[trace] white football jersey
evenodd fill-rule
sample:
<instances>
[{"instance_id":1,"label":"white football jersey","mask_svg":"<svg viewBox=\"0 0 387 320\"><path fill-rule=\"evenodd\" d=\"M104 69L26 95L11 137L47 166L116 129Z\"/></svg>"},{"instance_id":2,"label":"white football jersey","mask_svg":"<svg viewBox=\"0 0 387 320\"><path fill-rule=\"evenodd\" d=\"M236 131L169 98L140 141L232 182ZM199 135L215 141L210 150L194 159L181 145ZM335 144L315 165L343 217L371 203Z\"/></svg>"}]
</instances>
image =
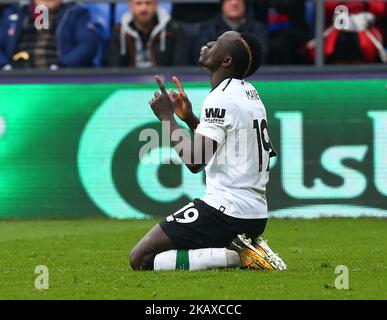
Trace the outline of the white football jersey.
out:
<instances>
[{"instance_id":1,"label":"white football jersey","mask_svg":"<svg viewBox=\"0 0 387 320\"><path fill-rule=\"evenodd\" d=\"M266 110L256 90L250 83L237 79L226 79L207 96L202 106L200 122L195 132L218 142L217 150L205 168L206 174L206 194L202 197L203 201L227 215L238 218L249 219L267 218L268 212L266 198L266 185L269 179L269 157L274 154L268 134Z\"/></svg>"}]
</instances>

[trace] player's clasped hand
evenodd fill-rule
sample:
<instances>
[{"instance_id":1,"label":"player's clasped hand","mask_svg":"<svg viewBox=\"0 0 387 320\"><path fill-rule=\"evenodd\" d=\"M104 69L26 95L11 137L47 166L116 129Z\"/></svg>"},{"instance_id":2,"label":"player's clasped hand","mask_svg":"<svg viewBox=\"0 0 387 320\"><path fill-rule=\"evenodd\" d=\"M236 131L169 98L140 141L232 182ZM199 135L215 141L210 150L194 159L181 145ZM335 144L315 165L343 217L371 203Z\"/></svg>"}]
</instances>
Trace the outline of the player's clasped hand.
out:
<instances>
[{"instance_id":1,"label":"player's clasped hand","mask_svg":"<svg viewBox=\"0 0 387 320\"><path fill-rule=\"evenodd\" d=\"M166 91L164 84L159 76L156 76L155 79L161 91L161 94L158 90L154 93L154 97L152 99L149 103L154 113L160 121L165 121L169 120L172 118L176 108L176 101L172 100Z\"/></svg>"}]
</instances>

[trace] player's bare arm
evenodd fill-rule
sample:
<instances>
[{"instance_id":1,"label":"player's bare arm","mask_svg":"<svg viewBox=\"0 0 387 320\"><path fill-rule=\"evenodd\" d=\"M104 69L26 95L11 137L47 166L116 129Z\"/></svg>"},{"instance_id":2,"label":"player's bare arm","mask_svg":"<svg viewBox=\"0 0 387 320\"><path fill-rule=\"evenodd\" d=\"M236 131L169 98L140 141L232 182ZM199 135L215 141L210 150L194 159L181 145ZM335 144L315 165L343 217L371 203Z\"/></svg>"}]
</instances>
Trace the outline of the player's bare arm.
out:
<instances>
[{"instance_id":1,"label":"player's bare arm","mask_svg":"<svg viewBox=\"0 0 387 320\"><path fill-rule=\"evenodd\" d=\"M175 148L179 156L190 171L194 173L200 172L208 162L216 151L217 145L215 141L200 134L194 133L193 139L186 134L181 126L177 122L174 116L176 110L179 117L187 123L193 132L196 128L199 121L193 113L191 104L188 99L178 79L175 77L175 83L179 91L178 95L174 92L167 93L165 86L160 77L156 76L155 78L161 92L157 91L154 93L154 97L149 103L154 113L163 124L163 126L169 136L171 143ZM175 132L179 132L179 140L174 135Z\"/></svg>"}]
</instances>

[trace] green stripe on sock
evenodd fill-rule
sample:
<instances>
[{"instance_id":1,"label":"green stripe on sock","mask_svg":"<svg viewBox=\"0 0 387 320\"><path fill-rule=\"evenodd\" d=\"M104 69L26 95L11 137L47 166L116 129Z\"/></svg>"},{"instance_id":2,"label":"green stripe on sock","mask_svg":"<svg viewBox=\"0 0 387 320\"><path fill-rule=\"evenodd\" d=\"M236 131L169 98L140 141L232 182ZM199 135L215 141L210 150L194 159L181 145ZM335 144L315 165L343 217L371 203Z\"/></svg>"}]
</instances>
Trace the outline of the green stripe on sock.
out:
<instances>
[{"instance_id":1,"label":"green stripe on sock","mask_svg":"<svg viewBox=\"0 0 387 320\"><path fill-rule=\"evenodd\" d=\"M177 250L176 261L176 270L189 270L189 257L188 250Z\"/></svg>"}]
</instances>

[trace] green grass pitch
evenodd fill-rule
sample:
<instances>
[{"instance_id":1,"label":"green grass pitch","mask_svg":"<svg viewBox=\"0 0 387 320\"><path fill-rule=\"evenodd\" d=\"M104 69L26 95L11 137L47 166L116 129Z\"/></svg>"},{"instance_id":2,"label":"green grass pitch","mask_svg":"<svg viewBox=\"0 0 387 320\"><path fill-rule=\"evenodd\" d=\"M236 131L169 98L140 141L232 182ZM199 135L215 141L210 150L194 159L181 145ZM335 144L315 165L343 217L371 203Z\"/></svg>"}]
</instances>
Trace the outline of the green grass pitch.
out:
<instances>
[{"instance_id":1,"label":"green grass pitch","mask_svg":"<svg viewBox=\"0 0 387 320\"><path fill-rule=\"evenodd\" d=\"M366 218L356 219L346 219L330 218L314 220L299 220L275 219L269 220L265 235L273 249L279 253L287 263L289 270L285 272L261 271L230 269L202 271L134 272L128 267L128 253L135 244L157 220L139 221L134 220L122 221L110 220L102 219L68 220L0 221L0 299L7 299L387 299L387 220ZM46 265L49 270L49 290L37 290L34 285L36 275L34 271L37 265ZM336 276L334 268L338 265L346 265L349 270L349 290L337 290L334 285Z\"/></svg>"}]
</instances>

